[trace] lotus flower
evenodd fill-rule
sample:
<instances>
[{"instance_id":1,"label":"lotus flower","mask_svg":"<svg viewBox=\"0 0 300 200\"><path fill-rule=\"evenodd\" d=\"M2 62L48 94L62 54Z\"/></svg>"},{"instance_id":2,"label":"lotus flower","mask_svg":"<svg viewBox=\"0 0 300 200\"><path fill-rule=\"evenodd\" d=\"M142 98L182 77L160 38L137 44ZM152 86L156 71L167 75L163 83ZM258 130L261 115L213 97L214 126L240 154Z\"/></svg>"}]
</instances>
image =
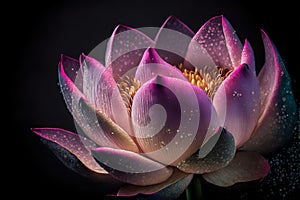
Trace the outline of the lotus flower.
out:
<instances>
[{"instance_id":1,"label":"lotus flower","mask_svg":"<svg viewBox=\"0 0 300 200\"><path fill-rule=\"evenodd\" d=\"M278 52L266 33L262 30L262 36L265 49L265 63L257 77L253 50L248 40L242 44L226 17L220 16L214 17L204 24L196 34L178 19L171 15L164 23L158 32L154 41L139 31L122 25L117 26L109 41L106 54L106 67L94 58L82 54L78 60L62 55L59 65L59 79L62 93L66 103L75 121L78 133L73 133L59 128L37 128L33 129L64 163L73 170L83 175L91 175L101 177L110 177L123 185L118 189L117 196L132 196L140 194L150 197L174 199L178 197L187 187L195 174L200 174L207 181L218 186L227 187L239 182L244 182L261 179L267 175L270 168L266 159L262 156L277 150L289 140L296 121L296 105L293 97L289 76ZM169 31L188 39L178 40Z\"/></svg>"}]
</instances>

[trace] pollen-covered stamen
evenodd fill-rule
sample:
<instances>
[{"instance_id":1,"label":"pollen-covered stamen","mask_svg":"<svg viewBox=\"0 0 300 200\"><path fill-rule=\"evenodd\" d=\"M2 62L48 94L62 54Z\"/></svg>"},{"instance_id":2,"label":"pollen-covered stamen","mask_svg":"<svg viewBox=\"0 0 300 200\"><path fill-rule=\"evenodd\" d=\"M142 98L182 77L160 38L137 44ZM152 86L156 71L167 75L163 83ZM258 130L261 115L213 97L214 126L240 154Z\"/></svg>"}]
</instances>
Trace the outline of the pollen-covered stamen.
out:
<instances>
[{"instance_id":1,"label":"pollen-covered stamen","mask_svg":"<svg viewBox=\"0 0 300 200\"><path fill-rule=\"evenodd\" d=\"M182 64L179 64L177 68L180 69L183 74L188 80L191 84L195 85L205 91L210 99L214 99L213 98L218 88L221 84L229 75L232 71L231 69L227 68L219 68L221 67L215 68L209 67L205 67L202 69L195 68L194 70L189 70L185 68Z\"/></svg>"},{"instance_id":2,"label":"pollen-covered stamen","mask_svg":"<svg viewBox=\"0 0 300 200\"><path fill-rule=\"evenodd\" d=\"M141 85L140 81L139 81L134 78L128 77L130 76L127 76L120 78L117 84L118 87L122 98L127 108L129 114L131 114L133 98L140 87Z\"/></svg>"}]
</instances>

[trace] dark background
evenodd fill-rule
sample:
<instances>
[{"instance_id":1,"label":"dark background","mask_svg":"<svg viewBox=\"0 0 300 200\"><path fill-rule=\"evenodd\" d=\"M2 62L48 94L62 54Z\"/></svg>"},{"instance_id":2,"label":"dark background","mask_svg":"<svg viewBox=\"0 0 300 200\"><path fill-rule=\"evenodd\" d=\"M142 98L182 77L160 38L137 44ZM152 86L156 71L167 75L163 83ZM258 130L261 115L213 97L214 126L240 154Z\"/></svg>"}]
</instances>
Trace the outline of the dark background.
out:
<instances>
[{"instance_id":1,"label":"dark background","mask_svg":"<svg viewBox=\"0 0 300 200\"><path fill-rule=\"evenodd\" d=\"M13 182L12 187L26 189L20 194L24 197L56 197L68 195L73 198L81 196L101 199L101 194L105 193L100 186L93 182L76 174L65 167L40 141L30 130L31 127L59 127L76 132L71 116L65 105L58 86L57 69L59 58L61 53L77 58L81 52L89 53L95 46L110 36L113 30L119 23L133 27L159 27L169 15L175 15L196 32L207 20L214 16L222 14L230 21L242 41L247 37L254 48L257 66L261 67L264 62L264 53L260 33L261 27L265 30L276 45L282 57L293 80L293 85L296 95L299 96L300 75L299 70L299 31L300 19L296 5L287 1L282 1L278 4L274 2L270 5L248 1L244 3L228 1L218 1L214 0L196 1L185 0L181 1L161 1L67 1L18 4L13 6L12 13L16 19L9 23L9 27L15 35L11 44L13 57L4 67L8 69L16 90L5 93L10 97L8 101L14 104L13 118L17 117L16 122L11 128L14 139L9 143L17 153L7 150L7 154L13 161L8 167L13 170L9 179ZM210 191L206 195L217 195Z\"/></svg>"}]
</instances>

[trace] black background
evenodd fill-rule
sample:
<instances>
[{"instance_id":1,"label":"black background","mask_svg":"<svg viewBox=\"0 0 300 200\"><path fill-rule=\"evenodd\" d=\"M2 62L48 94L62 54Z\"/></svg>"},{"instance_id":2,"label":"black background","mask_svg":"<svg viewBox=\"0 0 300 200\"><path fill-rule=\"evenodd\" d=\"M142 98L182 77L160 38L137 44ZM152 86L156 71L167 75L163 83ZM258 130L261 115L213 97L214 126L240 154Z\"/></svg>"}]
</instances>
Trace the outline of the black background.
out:
<instances>
[{"instance_id":1,"label":"black background","mask_svg":"<svg viewBox=\"0 0 300 200\"><path fill-rule=\"evenodd\" d=\"M39 140L30 130L31 127L59 127L76 132L73 121L65 105L58 86L57 69L59 58L61 53L77 58L81 52L89 53L96 45L110 36L113 30L119 23L133 27L159 27L169 15L175 15L196 32L207 20L214 16L222 14L230 21L242 41L248 38L255 52L257 66L261 67L264 62L264 53L260 33L261 27L265 30L276 45L282 57L293 80L293 85L296 95L299 96L300 75L299 70L299 30L300 21L299 12L296 5L287 1L267 5L260 2L247 1L243 3L230 1L218 1L214 0L198 1L185 0L181 1L161 1L67 1L18 4L13 6L12 13L15 19L9 23L9 28L13 34L9 54L14 56L10 60L6 60L4 68L9 70L8 75L16 89L3 94L10 97L5 99L14 105L14 113L10 112L16 120L8 136L13 135L13 140L9 140L9 145L16 151L6 150L12 161L8 167L13 170L10 180L13 188L17 189L21 188L26 190L20 194L24 197L56 197L68 195L72 197L86 196L101 199L101 194L105 193L99 185L76 174L65 167L55 157ZM3 85L8 88L8 83Z\"/></svg>"}]
</instances>

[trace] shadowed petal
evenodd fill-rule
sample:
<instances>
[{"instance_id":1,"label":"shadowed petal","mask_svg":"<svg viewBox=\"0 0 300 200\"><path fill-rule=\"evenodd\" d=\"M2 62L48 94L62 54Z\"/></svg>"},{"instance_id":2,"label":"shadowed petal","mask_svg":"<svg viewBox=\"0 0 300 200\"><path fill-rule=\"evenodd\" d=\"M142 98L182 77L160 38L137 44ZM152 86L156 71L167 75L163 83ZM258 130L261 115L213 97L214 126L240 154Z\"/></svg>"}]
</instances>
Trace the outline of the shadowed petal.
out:
<instances>
[{"instance_id":1,"label":"shadowed petal","mask_svg":"<svg viewBox=\"0 0 300 200\"><path fill-rule=\"evenodd\" d=\"M62 129L54 128L35 128L31 130L43 139L51 143L48 144L54 151L58 150L61 152L53 152L58 156L60 160L64 159L64 164L70 168L75 171L81 170L83 169L77 169L77 164L78 160L87 168L97 173L104 174L109 174L101 167L100 167L91 155L85 145L89 145L88 149L95 147L94 143L86 138L80 138L80 136L71 132ZM68 158L64 158L63 150L66 154L68 151L71 155L68 155ZM54 143L64 149L59 149L52 144L50 144ZM69 156L74 155L73 159ZM85 142L84 144L82 143L83 139Z\"/></svg>"},{"instance_id":2,"label":"shadowed petal","mask_svg":"<svg viewBox=\"0 0 300 200\"><path fill-rule=\"evenodd\" d=\"M244 63L248 65L251 71L256 75L255 62L254 53L252 48L250 44L246 38L242 54L241 63L242 64Z\"/></svg>"},{"instance_id":3,"label":"shadowed petal","mask_svg":"<svg viewBox=\"0 0 300 200\"><path fill-rule=\"evenodd\" d=\"M188 157L198 150L202 144L206 135L212 136L215 131L219 126L215 111L210 101L206 95L202 90L186 81L170 77L158 76L145 84L139 89L133 100L132 111L132 118L135 136L138 143L145 155L167 165L179 162Z\"/></svg>"},{"instance_id":4,"label":"shadowed petal","mask_svg":"<svg viewBox=\"0 0 300 200\"><path fill-rule=\"evenodd\" d=\"M177 168L187 173L201 174L215 171L228 165L229 163L233 158L235 154L235 145L233 136L223 128L219 128L221 129L221 134L218 141L214 146L212 150L203 158L199 157L200 152L197 152L187 159L177 165ZM218 137L216 134L214 137ZM208 145L210 145L209 143L208 141ZM205 146L202 148L206 148ZM213 137L212 140L214 139Z\"/></svg>"},{"instance_id":5,"label":"shadowed petal","mask_svg":"<svg viewBox=\"0 0 300 200\"><path fill-rule=\"evenodd\" d=\"M78 60L72 58L62 54L60 60L60 64L59 64L62 69L63 72L64 70L64 73L76 86L80 91L83 91L83 76L82 69Z\"/></svg>"},{"instance_id":6,"label":"shadowed petal","mask_svg":"<svg viewBox=\"0 0 300 200\"><path fill-rule=\"evenodd\" d=\"M116 80L120 77L127 75L133 75L142 57L144 51L149 47L153 47L154 43L149 37L139 31L129 27L120 25L115 28L115 29L111 37L107 47L107 51L105 62L107 67L111 67L113 76Z\"/></svg>"},{"instance_id":7,"label":"shadowed petal","mask_svg":"<svg viewBox=\"0 0 300 200\"><path fill-rule=\"evenodd\" d=\"M255 152L238 152L228 166L217 171L203 175L203 178L207 181L215 185L223 187L227 187L239 182L246 182L256 180L263 178L269 173L270 167L267 161L259 154Z\"/></svg>"},{"instance_id":8,"label":"shadowed petal","mask_svg":"<svg viewBox=\"0 0 300 200\"><path fill-rule=\"evenodd\" d=\"M187 80L180 70L173 66L172 66L160 58L159 56L153 48L148 48L145 52L141 61L137 69L135 77L138 80L143 84L148 81L157 76L158 75L162 76L167 76L177 78L183 80Z\"/></svg>"},{"instance_id":9,"label":"shadowed petal","mask_svg":"<svg viewBox=\"0 0 300 200\"><path fill-rule=\"evenodd\" d=\"M194 32L181 21L177 18L174 16L169 16L162 26L158 32L155 39L155 47L157 50L160 56L167 62L174 66L183 63L187 48L194 34Z\"/></svg>"},{"instance_id":10,"label":"shadowed petal","mask_svg":"<svg viewBox=\"0 0 300 200\"><path fill-rule=\"evenodd\" d=\"M230 132L234 137L236 146L239 147L245 143L249 139L254 128L257 122L259 115L260 102L258 81L256 76L251 71L247 64L242 64L227 77L222 83L218 89L214 97L213 102L221 122L224 122L224 128Z\"/></svg>"},{"instance_id":11,"label":"shadowed petal","mask_svg":"<svg viewBox=\"0 0 300 200\"><path fill-rule=\"evenodd\" d=\"M142 186L126 185L121 187L117 195L120 196L134 196L139 194L143 194L148 196L143 196L143 198L150 199L177 199L180 195L186 188L192 180L193 176L192 174L186 174L178 170L174 170L172 176L168 178L165 182L159 184L148 186Z\"/></svg>"},{"instance_id":12,"label":"shadowed petal","mask_svg":"<svg viewBox=\"0 0 300 200\"><path fill-rule=\"evenodd\" d=\"M83 70L83 92L90 103L114 121L127 132L130 134L132 133L129 116L123 100L118 89L117 85L110 72L110 70L106 69L101 63L94 59L90 57L86 56L82 54L80 58L80 63Z\"/></svg>"},{"instance_id":13,"label":"shadowed petal","mask_svg":"<svg viewBox=\"0 0 300 200\"><path fill-rule=\"evenodd\" d=\"M291 137L292 133L297 121L297 109L292 90L290 77L277 50L266 33L262 31L262 35L265 48L265 64L259 74L259 80L261 99L261 114L256 128L249 142L248 141L242 149L258 151L265 154L266 154L276 150L286 143Z\"/></svg>"},{"instance_id":14,"label":"shadowed petal","mask_svg":"<svg viewBox=\"0 0 300 200\"><path fill-rule=\"evenodd\" d=\"M211 19L202 26L192 39L197 41L208 53L212 58L215 64L220 67L232 67L234 68L239 66L241 57L242 49L242 45L235 32L230 24L227 19L222 16L218 16Z\"/></svg>"},{"instance_id":15,"label":"shadowed petal","mask_svg":"<svg viewBox=\"0 0 300 200\"><path fill-rule=\"evenodd\" d=\"M91 150L93 155L99 164L109 172L109 174L118 180L135 185L139 185L143 186L156 184L164 181L168 179L172 174L173 170L159 163L142 156L139 154L133 152L122 150L103 147Z\"/></svg>"}]
</instances>

